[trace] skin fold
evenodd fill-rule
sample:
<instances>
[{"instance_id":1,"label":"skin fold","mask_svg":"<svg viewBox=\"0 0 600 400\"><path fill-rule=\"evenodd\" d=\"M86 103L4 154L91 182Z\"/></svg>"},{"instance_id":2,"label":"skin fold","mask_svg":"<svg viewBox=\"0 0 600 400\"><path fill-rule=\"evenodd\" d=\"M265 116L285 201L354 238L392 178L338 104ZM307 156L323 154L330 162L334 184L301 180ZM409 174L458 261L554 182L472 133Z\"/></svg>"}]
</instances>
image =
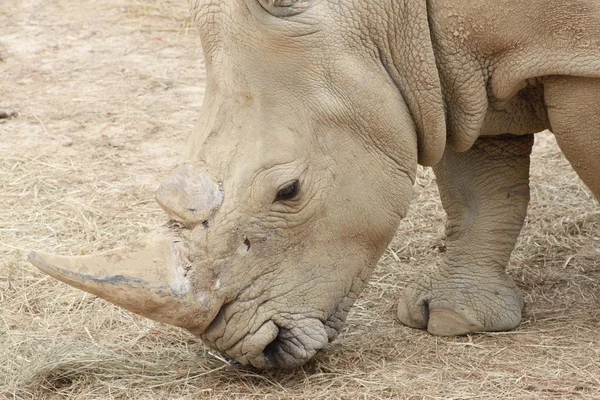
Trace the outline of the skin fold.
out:
<instances>
[{"instance_id":1,"label":"skin fold","mask_svg":"<svg viewBox=\"0 0 600 400\"><path fill-rule=\"evenodd\" d=\"M520 324L523 301L504 270L521 229L529 200L529 160L534 133L551 128L570 163L598 199L600 195L600 3L596 1L558 2L547 0L520 1L404 0L190 0L191 13L198 26L207 69L206 93L199 119L179 166L158 190L156 199L175 224L148 243L104 254L73 259L32 253L29 259L49 274L147 317L186 328L208 344L240 362L260 368L301 366L337 336L351 307L407 211L418 164L433 166L448 219L446 260L433 275L419 278L403 292L398 309L399 321L439 336L512 329ZM154 256L160 245L169 255Z\"/></svg>"}]
</instances>

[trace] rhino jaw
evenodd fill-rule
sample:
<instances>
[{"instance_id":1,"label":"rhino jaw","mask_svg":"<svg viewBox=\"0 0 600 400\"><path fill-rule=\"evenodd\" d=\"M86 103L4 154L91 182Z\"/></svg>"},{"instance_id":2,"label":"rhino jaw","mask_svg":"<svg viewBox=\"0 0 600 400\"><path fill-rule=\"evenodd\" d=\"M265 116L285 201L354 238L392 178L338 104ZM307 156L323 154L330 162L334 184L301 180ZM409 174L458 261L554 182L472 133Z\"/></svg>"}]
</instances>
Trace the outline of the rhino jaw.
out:
<instances>
[{"instance_id":1,"label":"rhino jaw","mask_svg":"<svg viewBox=\"0 0 600 400\"><path fill-rule=\"evenodd\" d=\"M148 240L120 249L94 255L69 257L53 255L33 251L29 253L28 260L35 266L47 274L69 285L93 294L128 310L153 320L185 328L196 334L202 333L218 313L221 305L216 295L210 286L199 288L191 280L192 275L186 249L182 242L168 235L160 235Z\"/></svg>"}]
</instances>

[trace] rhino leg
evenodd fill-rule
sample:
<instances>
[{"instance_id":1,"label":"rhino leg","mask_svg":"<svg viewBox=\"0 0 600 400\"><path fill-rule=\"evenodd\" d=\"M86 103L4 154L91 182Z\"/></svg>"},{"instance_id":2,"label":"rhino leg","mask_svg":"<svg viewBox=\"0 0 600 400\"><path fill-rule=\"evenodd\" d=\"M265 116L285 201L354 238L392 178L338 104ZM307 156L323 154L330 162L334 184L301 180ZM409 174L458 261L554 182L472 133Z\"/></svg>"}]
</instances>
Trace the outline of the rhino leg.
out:
<instances>
[{"instance_id":1,"label":"rhino leg","mask_svg":"<svg viewBox=\"0 0 600 400\"><path fill-rule=\"evenodd\" d=\"M399 304L398 318L406 325L427 330L434 335L451 336L483 331L497 331L515 328L520 323L523 302L513 281L504 272L523 224L529 199L529 166L533 135L517 136L502 135L493 137L481 137L468 152L460 153L447 150L441 162L434 168L443 204L448 216L446 229L447 241L447 253L443 265L431 276L421 278L405 290Z\"/></svg>"},{"instance_id":2,"label":"rhino leg","mask_svg":"<svg viewBox=\"0 0 600 400\"><path fill-rule=\"evenodd\" d=\"M562 151L584 183L588 186L596 198L600 201L600 135L600 79L573 77L554 77L545 79L544 86L545 99L552 130Z\"/></svg>"}]
</instances>

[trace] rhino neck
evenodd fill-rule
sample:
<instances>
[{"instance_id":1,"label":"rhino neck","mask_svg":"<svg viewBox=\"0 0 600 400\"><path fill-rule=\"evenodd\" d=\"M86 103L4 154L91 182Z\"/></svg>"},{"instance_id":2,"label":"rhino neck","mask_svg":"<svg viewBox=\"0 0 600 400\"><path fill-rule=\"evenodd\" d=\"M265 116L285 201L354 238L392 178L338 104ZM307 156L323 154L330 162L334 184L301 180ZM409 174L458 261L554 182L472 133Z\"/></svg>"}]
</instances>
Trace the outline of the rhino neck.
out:
<instances>
[{"instance_id":1,"label":"rhino neck","mask_svg":"<svg viewBox=\"0 0 600 400\"><path fill-rule=\"evenodd\" d=\"M428 166L436 164L440 159L445 148L446 134L445 108L442 93L442 89L429 26L426 1L390 0L384 4L385 10L375 10L368 16L370 29L373 33L371 37L378 49L381 61L408 106L417 129L418 147L418 160L420 164ZM382 15L387 15L394 19L381 23Z\"/></svg>"},{"instance_id":2,"label":"rhino neck","mask_svg":"<svg viewBox=\"0 0 600 400\"><path fill-rule=\"evenodd\" d=\"M481 14L472 14L473 4L478 3L481 7L481 2L460 1L450 4L446 1L434 0L427 0L428 8L428 17L435 58L437 62L443 97L447 112L446 118L448 135L447 146L454 151L467 151L478 138L485 120L489 105L487 89L491 73L488 68L490 57L480 53L474 37L483 36L480 30L482 25ZM486 13L491 5L486 4ZM503 47L500 42L493 45ZM486 30L492 28L486 26Z\"/></svg>"}]
</instances>

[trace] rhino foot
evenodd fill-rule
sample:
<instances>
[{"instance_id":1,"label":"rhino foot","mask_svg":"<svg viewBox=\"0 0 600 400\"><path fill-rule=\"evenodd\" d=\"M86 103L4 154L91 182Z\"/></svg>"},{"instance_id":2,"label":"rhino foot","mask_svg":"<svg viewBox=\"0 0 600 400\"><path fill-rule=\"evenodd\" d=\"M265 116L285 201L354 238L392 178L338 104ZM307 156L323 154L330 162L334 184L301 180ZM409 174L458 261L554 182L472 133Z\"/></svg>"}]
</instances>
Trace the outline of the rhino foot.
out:
<instances>
[{"instance_id":1,"label":"rhino foot","mask_svg":"<svg viewBox=\"0 0 600 400\"><path fill-rule=\"evenodd\" d=\"M522 299L515 285L508 276L504 275L491 278L465 276L463 270L463 274L457 273L450 275L438 273L431 277L424 277L407 288L404 292L399 302L397 315L399 320L405 325L420 329L426 329L430 333L437 336L457 336L478 332L511 330L520 324L523 305Z\"/></svg>"}]
</instances>

